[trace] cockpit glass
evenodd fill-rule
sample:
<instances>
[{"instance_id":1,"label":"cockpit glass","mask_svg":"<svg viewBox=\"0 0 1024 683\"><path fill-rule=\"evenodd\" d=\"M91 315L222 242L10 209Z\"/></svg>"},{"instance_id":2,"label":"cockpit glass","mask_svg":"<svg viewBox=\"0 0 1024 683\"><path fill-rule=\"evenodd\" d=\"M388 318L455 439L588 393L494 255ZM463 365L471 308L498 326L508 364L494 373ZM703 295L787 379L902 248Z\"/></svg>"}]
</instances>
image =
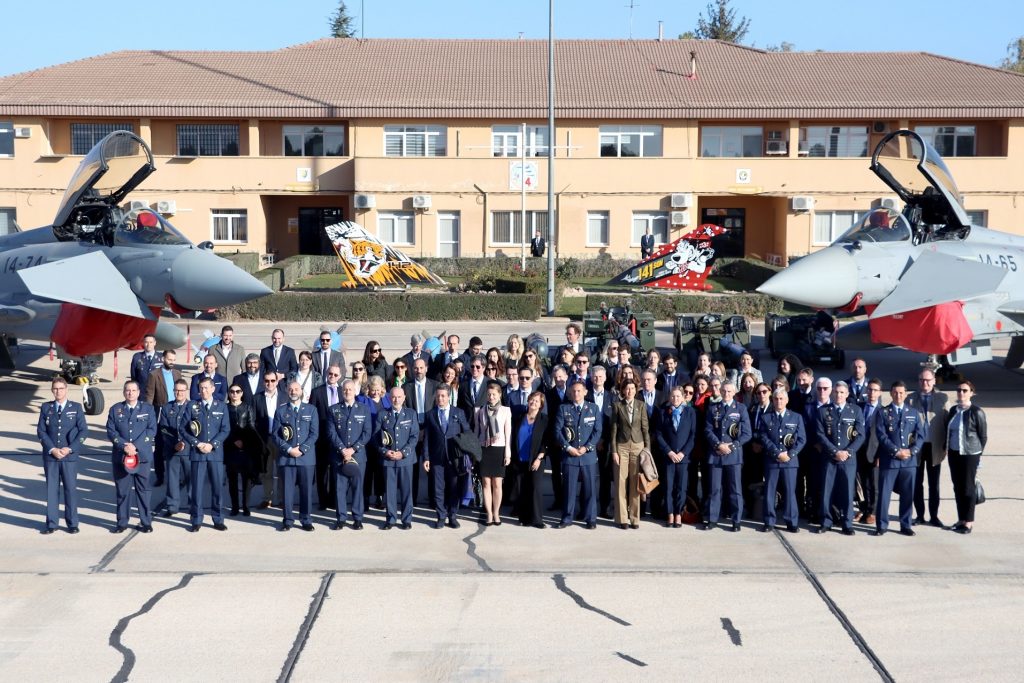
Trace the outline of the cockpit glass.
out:
<instances>
[{"instance_id":1,"label":"cockpit glass","mask_svg":"<svg viewBox=\"0 0 1024 683\"><path fill-rule=\"evenodd\" d=\"M125 212L114 233L114 245L185 245L192 244L172 224L153 211L146 209L139 211Z\"/></svg>"},{"instance_id":2,"label":"cockpit glass","mask_svg":"<svg viewBox=\"0 0 1024 683\"><path fill-rule=\"evenodd\" d=\"M912 236L910 225L904 216L895 210L883 208L879 208L869 212L837 240L837 242L846 243L855 241L868 242L893 242L910 241Z\"/></svg>"}]
</instances>

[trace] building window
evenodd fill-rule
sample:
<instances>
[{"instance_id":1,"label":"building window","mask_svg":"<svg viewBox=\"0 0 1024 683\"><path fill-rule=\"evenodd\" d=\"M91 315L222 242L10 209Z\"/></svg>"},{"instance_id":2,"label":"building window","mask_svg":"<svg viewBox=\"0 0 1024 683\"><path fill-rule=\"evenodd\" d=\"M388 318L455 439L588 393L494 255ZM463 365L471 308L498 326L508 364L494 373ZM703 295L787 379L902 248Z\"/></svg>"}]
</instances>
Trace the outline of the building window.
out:
<instances>
[{"instance_id":1,"label":"building window","mask_svg":"<svg viewBox=\"0 0 1024 683\"><path fill-rule=\"evenodd\" d=\"M655 246L667 243L669 230L668 214L664 212L635 212L633 216L631 240L631 246L639 248L641 237L650 229L655 239Z\"/></svg>"},{"instance_id":2,"label":"building window","mask_svg":"<svg viewBox=\"0 0 1024 683\"><path fill-rule=\"evenodd\" d=\"M177 126L177 156L239 156L239 127L235 124L182 124Z\"/></svg>"},{"instance_id":3,"label":"building window","mask_svg":"<svg viewBox=\"0 0 1024 683\"><path fill-rule=\"evenodd\" d=\"M389 157L441 157L446 156L446 147L447 127L437 125L385 125L384 130L384 141L385 155Z\"/></svg>"},{"instance_id":4,"label":"building window","mask_svg":"<svg viewBox=\"0 0 1024 683\"><path fill-rule=\"evenodd\" d=\"M853 211L845 211L823 212L815 212L812 244L819 245L828 245L847 231L858 220L860 213Z\"/></svg>"},{"instance_id":5,"label":"building window","mask_svg":"<svg viewBox=\"0 0 1024 683\"><path fill-rule=\"evenodd\" d=\"M987 210L973 210L971 211L966 211L968 217L972 225L982 227L987 227Z\"/></svg>"},{"instance_id":6,"label":"building window","mask_svg":"<svg viewBox=\"0 0 1024 683\"><path fill-rule=\"evenodd\" d=\"M12 207L0 207L0 236L11 234L17 232L16 225L16 209Z\"/></svg>"},{"instance_id":7,"label":"building window","mask_svg":"<svg viewBox=\"0 0 1024 683\"><path fill-rule=\"evenodd\" d=\"M976 156L976 126L916 126L915 130L925 141L931 144L942 157Z\"/></svg>"},{"instance_id":8,"label":"building window","mask_svg":"<svg viewBox=\"0 0 1024 683\"><path fill-rule=\"evenodd\" d=\"M415 218L413 212L391 212L378 214L378 238L387 244L404 245L413 245L415 241L414 222Z\"/></svg>"},{"instance_id":9,"label":"building window","mask_svg":"<svg viewBox=\"0 0 1024 683\"><path fill-rule=\"evenodd\" d=\"M493 125L492 130L492 153L494 157L519 157L521 153L519 145L523 130L522 125ZM525 156L530 157L548 156L548 126L534 126L526 125L526 145Z\"/></svg>"},{"instance_id":10,"label":"building window","mask_svg":"<svg viewBox=\"0 0 1024 683\"><path fill-rule=\"evenodd\" d=\"M212 240L216 243L247 243L247 209L213 209L212 214Z\"/></svg>"},{"instance_id":11,"label":"building window","mask_svg":"<svg viewBox=\"0 0 1024 683\"><path fill-rule=\"evenodd\" d=\"M122 131L134 132L133 125L125 123L71 123L71 155L86 155L98 142L111 133L117 131Z\"/></svg>"},{"instance_id":12,"label":"building window","mask_svg":"<svg viewBox=\"0 0 1024 683\"><path fill-rule=\"evenodd\" d=\"M609 214L606 210L605 211L589 212L587 218L587 246L607 246L609 242Z\"/></svg>"},{"instance_id":13,"label":"building window","mask_svg":"<svg viewBox=\"0 0 1024 683\"><path fill-rule=\"evenodd\" d=\"M0 122L0 157L14 157L14 128L12 122Z\"/></svg>"},{"instance_id":14,"label":"building window","mask_svg":"<svg viewBox=\"0 0 1024 683\"><path fill-rule=\"evenodd\" d=\"M345 156L345 126L292 125L284 125L283 130L283 147L285 156L303 156L307 157L328 156Z\"/></svg>"},{"instance_id":15,"label":"building window","mask_svg":"<svg viewBox=\"0 0 1024 683\"><path fill-rule=\"evenodd\" d=\"M609 125L600 126L600 153L602 157L662 157L662 126Z\"/></svg>"},{"instance_id":16,"label":"building window","mask_svg":"<svg viewBox=\"0 0 1024 683\"><path fill-rule=\"evenodd\" d=\"M800 153L812 157L866 157L868 153L868 126L811 126L800 129Z\"/></svg>"},{"instance_id":17,"label":"building window","mask_svg":"<svg viewBox=\"0 0 1024 683\"><path fill-rule=\"evenodd\" d=\"M759 126L703 126L701 130L701 157L755 157L762 156L763 142L763 128Z\"/></svg>"},{"instance_id":18,"label":"building window","mask_svg":"<svg viewBox=\"0 0 1024 683\"><path fill-rule=\"evenodd\" d=\"M523 244L522 216L520 211L494 211L492 214L490 243L494 245L519 245ZM531 238L536 231L540 229L542 236L546 237L548 232L547 211L526 211L527 239Z\"/></svg>"}]
</instances>

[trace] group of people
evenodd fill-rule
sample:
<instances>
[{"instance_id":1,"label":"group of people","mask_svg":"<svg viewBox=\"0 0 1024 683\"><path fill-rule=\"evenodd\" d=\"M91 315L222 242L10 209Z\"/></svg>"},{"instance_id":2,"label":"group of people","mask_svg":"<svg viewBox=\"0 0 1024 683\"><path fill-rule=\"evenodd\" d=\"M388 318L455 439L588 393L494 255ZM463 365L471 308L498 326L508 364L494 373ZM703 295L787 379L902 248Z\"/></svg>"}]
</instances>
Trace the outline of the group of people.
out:
<instances>
[{"instance_id":1,"label":"group of people","mask_svg":"<svg viewBox=\"0 0 1024 683\"><path fill-rule=\"evenodd\" d=\"M425 492L435 528L458 527L460 507L476 504L483 524L500 526L505 502L523 526L546 527L541 493L548 475L554 495L555 529L579 522L594 530L599 515L612 518L621 529L636 529L646 513L677 529L686 521L708 530L725 517L728 529L739 532L743 518L760 519L762 532L773 529L779 511L788 531L796 533L803 515L819 533L834 528L850 536L858 522L886 534L891 495L898 494L900 533L913 536L917 522L943 526L938 516L941 462L948 458L957 506L956 532L972 533L976 500L975 475L988 436L984 411L973 403L974 385L962 381L950 408L930 369L921 370L915 393L898 380L887 387L892 402L882 405L883 382L868 377L864 359L855 359L850 378L834 383L786 355L768 382L746 352L733 370L703 354L688 373L674 354L651 350L634 366L634 350L612 338L592 357L584 349L581 328L573 322L566 327L566 342L547 360L515 334L501 347L486 349L476 336L462 352L460 337L450 334L435 356L424 350L421 335L412 335L409 352L389 364L376 340L368 342L360 359L347 366L328 332L320 333L318 348L296 354L279 328L259 353L245 353L227 325L190 382L182 378L173 349L156 354L154 337L147 336L123 388L124 400L111 407L107 418L117 510L114 533L128 528L133 489L142 533L152 532L151 489L167 484L165 518L178 514L187 495L191 532L202 529L208 480L214 529L225 530L223 490L227 478L231 515L248 516L255 486L263 489L257 507L282 509L281 529L313 530L312 504L315 495L320 511L334 510L334 529L362 529L367 508L385 509L384 529L411 529L413 507ZM77 533L77 460L87 434L82 406L68 399L66 382L52 381L53 401L43 404L38 425L47 485L46 534L58 529L58 488L63 487L67 531ZM929 493L925 520L924 482Z\"/></svg>"}]
</instances>

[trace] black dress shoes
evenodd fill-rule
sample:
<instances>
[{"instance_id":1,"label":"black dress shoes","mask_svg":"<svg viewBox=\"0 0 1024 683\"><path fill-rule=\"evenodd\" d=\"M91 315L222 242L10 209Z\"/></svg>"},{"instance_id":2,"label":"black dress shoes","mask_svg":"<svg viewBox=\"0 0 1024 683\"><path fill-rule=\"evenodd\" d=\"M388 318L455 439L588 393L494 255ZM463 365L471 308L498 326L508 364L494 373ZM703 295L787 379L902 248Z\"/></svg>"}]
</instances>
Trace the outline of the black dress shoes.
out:
<instances>
[{"instance_id":1,"label":"black dress shoes","mask_svg":"<svg viewBox=\"0 0 1024 683\"><path fill-rule=\"evenodd\" d=\"M247 508L242 510L242 515L247 517L252 515L249 509Z\"/></svg>"},{"instance_id":2,"label":"black dress shoes","mask_svg":"<svg viewBox=\"0 0 1024 683\"><path fill-rule=\"evenodd\" d=\"M585 528L588 530L592 530L596 529L597 526L595 522L590 522L586 523Z\"/></svg>"},{"instance_id":3,"label":"black dress shoes","mask_svg":"<svg viewBox=\"0 0 1024 683\"><path fill-rule=\"evenodd\" d=\"M151 525L147 525L139 524L136 528L143 533L150 533L154 530Z\"/></svg>"},{"instance_id":4,"label":"black dress shoes","mask_svg":"<svg viewBox=\"0 0 1024 683\"><path fill-rule=\"evenodd\" d=\"M79 527L75 526L76 527L70 527L67 529L67 533L72 534L78 534L79 532Z\"/></svg>"},{"instance_id":5,"label":"black dress shoes","mask_svg":"<svg viewBox=\"0 0 1024 683\"><path fill-rule=\"evenodd\" d=\"M795 525L788 525L786 529L788 533L792 533L794 534L799 532L799 527Z\"/></svg>"},{"instance_id":6,"label":"black dress shoes","mask_svg":"<svg viewBox=\"0 0 1024 683\"><path fill-rule=\"evenodd\" d=\"M311 524L302 524L300 528L304 531L311 532L315 530L315 527Z\"/></svg>"},{"instance_id":7,"label":"black dress shoes","mask_svg":"<svg viewBox=\"0 0 1024 683\"><path fill-rule=\"evenodd\" d=\"M45 528L39 531L40 534L45 535L53 534L56 530L53 528Z\"/></svg>"},{"instance_id":8,"label":"black dress shoes","mask_svg":"<svg viewBox=\"0 0 1024 683\"><path fill-rule=\"evenodd\" d=\"M543 529L548 528L546 524L542 522L538 523L531 525L535 528L539 529Z\"/></svg>"},{"instance_id":9,"label":"black dress shoes","mask_svg":"<svg viewBox=\"0 0 1024 683\"><path fill-rule=\"evenodd\" d=\"M623 530L627 529L629 525L625 524L619 524L618 527Z\"/></svg>"},{"instance_id":10,"label":"black dress shoes","mask_svg":"<svg viewBox=\"0 0 1024 683\"><path fill-rule=\"evenodd\" d=\"M935 517L929 521L929 525L935 527L940 528L944 528L944 525L939 518Z\"/></svg>"},{"instance_id":11,"label":"black dress shoes","mask_svg":"<svg viewBox=\"0 0 1024 683\"><path fill-rule=\"evenodd\" d=\"M879 537L885 535L887 531L886 529L876 529L873 533L874 535Z\"/></svg>"},{"instance_id":12,"label":"black dress shoes","mask_svg":"<svg viewBox=\"0 0 1024 683\"><path fill-rule=\"evenodd\" d=\"M361 530L363 529L363 525L361 521L355 521L352 526L353 530Z\"/></svg>"},{"instance_id":13,"label":"black dress shoes","mask_svg":"<svg viewBox=\"0 0 1024 683\"><path fill-rule=\"evenodd\" d=\"M631 529L635 529L633 530L639 529L639 525L635 523L633 523L629 525L630 530Z\"/></svg>"},{"instance_id":14,"label":"black dress shoes","mask_svg":"<svg viewBox=\"0 0 1024 683\"><path fill-rule=\"evenodd\" d=\"M568 526L560 521L551 525L551 528L556 529L562 529Z\"/></svg>"},{"instance_id":15,"label":"black dress shoes","mask_svg":"<svg viewBox=\"0 0 1024 683\"><path fill-rule=\"evenodd\" d=\"M381 528L381 530L388 531L386 530L390 530L395 527L394 526L391 522L386 522Z\"/></svg>"},{"instance_id":16,"label":"black dress shoes","mask_svg":"<svg viewBox=\"0 0 1024 683\"><path fill-rule=\"evenodd\" d=\"M962 525L954 529L958 533L966 535L972 533L972 528L965 525Z\"/></svg>"},{"instance_id":17,"label":"black dress shoes","mask_svg":"<svg viewBox=\"0 0 1024 683\"><path fill-rule=\"evenodd\" d=\"M238 516L239 512L239 508L232 508L229 513L230 514L228 515L233 517Z\"/></svg>"},{"instance_id":18,"label":"black dress shoes","mask_svg":"<svg viewBox=\"0 0 1024 683\"><path fill-rule=\"evenodd\" d=\"M214 529L220 531L226 531L227 529L226 525L222 522L218 523L215 523L213 526Z\"/></svg>"},{"instance_id":19,"label":"black dress shoes","mask_svg":"<svg viewBox=\"0 0 1024 683\"><path fill-rule=\"evenodd\" d=\"M924 525L925 524L925 520L924 518L919 516L920 517L915 517L912 521L912 526Z\"/></svg>"},{"instance_id":20,"label":"black dress shoes","mask_svg":"<svg viewBox=\"0 0 1024 683\"><path fill-rule=\"evenodd\" d=\"M434 529L442 529L444 526L444 522L440 519L434 521L432 525Z\"/></svg>"},{"instance_id":21,"label":"black dress shoes","mask_svg":"<svg viewBox=\"0 0 1024 683\"><path fill-rule=\"evenodd\" d=\"M461 526L460 522L455 518L451 518L453 519L450 519L448 524L451 528L456 529L460 528Z\"/></svg>"},{"instance_id":22,"label":"black dress shoes","mask_svg":"<svg viewBox=\"0 0 1024 683\"><path fill-rule=\"evenodd\" d=\"M823 534L827 533L830 529L830 527L822 527L820 526L814 529L814 533L819 534Z\"/></svg>"},{"instance_id":23,"label":"black dress shoes","mask_svg":"<svg viewBox=\"0 0 1024 683\"><path fill-rule=\"evenodd\" d=\"M410 530L412 527L411 523L407 522L406 522L399 524L399 528L402 530Z\"/></svg>"},{"instance_id":24,"label":"black dress shoes","mask_svg":"<svg viewBox=\"0 0 1024 683\"><path fill-rule=\"evenodd\" d=\"M701 530L706 531L711 529L711 524L708 522L702 522L697 525L697 528Z\"/></svg>"},{"instance_id":25,"label":"black dress shoes","mask_svg":"<svg viewBox=\"0 0 1024 683\"><path fill-rule=\"evenodd\" d=\"M763 524L760 528L759 526L759 532L766 533L770 531L771 530L770 528L767 524Z\"/></svg>"},{"instance_id":26,"label":"black dress shoes","mask_svg":"<svg viewBox=\"0 0 1024 683\"><path fill-rule=\"evenodd\" d=\"M916 532L912 530L914 529L908 528L901 528L900 533L902 535L906 536L911 537L916 535Z\"/></svg>"},{"instance_id":27,"label":"black dress shoes","mask_svg":"<svg viewBox=\"0 0 1024 683\"><path fill-rule=\"evenodd\" d=\"M112 529L111 533L119 534L123 533L126 529L127 527L119 525Z\"/></svg>"},{"instance_id":28,"label":"black dress shoes","mask_svg":"<svg viewBox=\"0 0 1024 683\"><path fill-rule=\"evenodd\" d=\"M341 530L345 526L343 522L336 522L332 525L331 529L335 531Z\"/></svg>"},{"instance_id":29,"label":"black dress shoes","mask_svg":"<svg viewBox=\"0 0 1024 683\"><path fill-rule=\"evenodd\" d=\"M852 536L856 533L854 529L852 528L844 528L841 533L844 535L848 536Z\"/></svg>"},{"instance_id":30,"label":"black dress shoes","mask_svg":"<svg viewBox=\"0 0 1024 683\"><path fill-rule=\"evenodd\" d=\"M292 525L288 524L281 524L278 528L279 531L285 532L290 530Z\"/></svg>"},{"instance_id":31,"label":"black dress shoes","mask_svg":"<svg viewBox=\"0 0 1024 683\"><path fill-rule=\"evenodd\" d=\"M162 515L165 518L173 518L176 513L169 510L165 510Z\"/></svg>"},{"instance_id":32,"label":"black dress shoes","mask_svg":"<svg viewBox=\"0 0 1024 683\"><path fill-rule=\"evenodd\" d=\"M200 529L200 525L196 524L194 524L190 526L189 531L193 533L198 532Z\"/></svg>"},{"instance_id":33,"label":"black dress shoes","mask_svg":"<svg viewBox=\"0 0 1024 683\"><path fill-rule=\"evenodd\" d=\"M734 523L731 527L731 531L734 532L740 532L741 528L740 524L736 523Z\"/></svg>"}]
</instances>

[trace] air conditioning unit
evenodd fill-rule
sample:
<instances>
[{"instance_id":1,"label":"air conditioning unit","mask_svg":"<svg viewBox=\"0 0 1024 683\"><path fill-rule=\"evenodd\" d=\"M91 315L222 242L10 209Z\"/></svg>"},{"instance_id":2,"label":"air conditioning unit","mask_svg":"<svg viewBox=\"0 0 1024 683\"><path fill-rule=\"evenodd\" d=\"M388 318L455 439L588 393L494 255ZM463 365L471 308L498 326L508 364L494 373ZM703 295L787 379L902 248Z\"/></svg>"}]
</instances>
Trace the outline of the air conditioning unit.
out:
<instances>
[{"instance_id":1,"label":"air conditioning unit","mask_svg":"<svg viewBox=\"0 0 1024 683\"><path fill-rule=\"evenodd\" d=\"M788 152L788 145L787 141L781 140L768 140L766 143L766 155L786 155Z\"/></svg>"},{"instance_id":2,"label":"air conditioning unit","mask_svg":"<svg viewBox=\"0 0 1024 683\"><path fill-rule=\"evenodd\" d=\"M693 193L672 193L670 199L670 204L672 209L683 209L690 208L693 203Z\"/></svg>"},{"instance_id":3,"label":"air conditioning unit","mask_svg":"<svg viewBox=\"0 0 1024 683\"><path fill-rule=\"evenodd\" d=\"M874 121L872 125L872 129L874 133L878 134L887 133L889 129L888 123L884 121Z\"/></svg>"},{"instance_id":4,"label":"air conditioning unit","mask_svg":"<svg viewBox=\"0 0 1024 683\"><path fill-rule=\"evenodd\" d=\"M415 209L429 209L431 206L431 195L414 195L412 199L412 204Z\"/></svg>"},{"instance_id":5,"label":"air conditioning unit","mask_svg":"<svg viewBox=\"0 0 1024 683\"><path fill-rule=\"evenodd\" d=\"M375 196L367 194L356 194L353 199L354 207L357 209L369 209L375 207Z\"/></svg>"},{"instance_id":6,"label":"air conditioning unit","mask_svg":"<svg viewBox=\"0 0 1024 683\"><path fill-rule=\"evenodd\" d=\"M157 213L164 215L173 215L177 212L176 201L174 200L160 200L155 203L154 208Z\"/></svg>"},{"instance_id":7,"label":"air conditioning unit","mask_svg":"<svg viewBox=\"0 0 1024 683\"><path fill-rule=\"evenodd\" d=\"M126 203L124 207L128 212L136 212L149 209L151 203L146 200L140 199L135 199Z\"/></svg>"},{"instance_id":8,"label":"air conditioning unit","mask_svg":"<svg viewBox=\"0 0 1024 683\"><path fill-rule=\"evenodd\" d=\"M672 211L670 216L672 225L680 225L685 226L690 224L690 212L685 210L683 211Z\"/></svg>"},{"instance_id":9,"label":"air conditioning unit","mask_svg":"<svg viewBox=\"0 0 1024 683\"><path fill-rule=\"evenodd\" d=\"M888 209L893 210L898 210L898 206L899 200L895 197L884 197L879 199L878 204L880 208Z\"/></svg>"},{"instance_id":10,"label":"air conditioning unit","mask_svg":"<svg viewBox=\"0 0 1024 683\"><path fill-rule=\"evenodd\" d=\"M811 211L814 206L814 198L811 196L793 196L791 202L792 210L796 212L807 211Z\"/></svg>"},{"instance_id":11,"label":"air conditioning unit","mask_svg":"<svg viewBox=\"0 0 1024 683\"><path fill-rule=\"evenodd\" d=\"M31 138L31 127L15 127L14 132L16 138Z\"/></svg>"}]
</instances>

